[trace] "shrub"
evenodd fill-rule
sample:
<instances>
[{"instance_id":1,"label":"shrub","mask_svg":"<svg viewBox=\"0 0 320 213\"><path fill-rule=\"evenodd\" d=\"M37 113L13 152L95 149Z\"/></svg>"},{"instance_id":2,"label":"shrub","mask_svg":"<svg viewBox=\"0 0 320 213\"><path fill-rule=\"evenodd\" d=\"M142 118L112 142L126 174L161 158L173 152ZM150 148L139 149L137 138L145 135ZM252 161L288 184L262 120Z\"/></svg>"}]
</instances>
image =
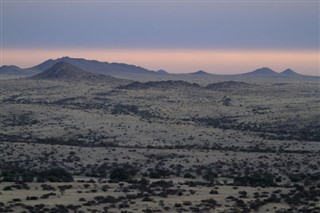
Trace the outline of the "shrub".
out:
<instances>
[{"instance_id":1,"label":"shrub","mask_svg":"<svg viewBox=\"0 0 320 213\"><path fill-rule=\"evenodd\" d=\"M135 176L136 172L136 170L131 166L127 166L129 167L118 167L113 169L110 174L110 179L114 181L130 181Z\"/></svg>"},{"instance_id":2,"label":"shrub","mask_svg":"<svg viewBox=\"0 0 320 213\"><path fill-rule=\"evenodd\" d=\"M35 170L29 170L16 167L12 167L14 168L9 168L3 171L1 175L3 179L3 181L8 182L14 182L18 181L27 182L33 182L36 178L38 182L43 182L47 181L54 182L71 182L74 180L72 175L62 168L54 168L46 170L39 171Z\"/></svg>"},{"instance_id":3,"label":"shrub","mask_svg":"<svg viewBox=\"0 0 320 213\"><path fill-rule=\"evenodd\" d=\"M190 173L186 173L185 175L184 173L184 178L188 178L195 179L195 176Z\"/></svg>"},{"instance_id":4,"label":"shrub","mask_svg":"<svg viewBox=\"0 0 320 213\"><path fill-rule=\"evenodd\" d=\"M152 170L149 174L149 177L153 179L165 178L169 176L170 176L171 172L170 171L166 169L156 168L156 170L155 168L153 172Z\"/></svg>"},{"instance_id":5,"label":"shrub","mask_svg":"<svg viewBox=\"0 0 320 213\"><path fill-rule=\"evenodd\" d=\"M252 175L250 176L234 177L234 184L237 185L254 186L274 186L276 185L272 176L270 175L264 175L266 176L258 175Z\"/></svg>"},{"instance_id":6,"label":"shrub","mask_svg":"<svg viewBox=\"0 0 320 213\"><path fill-rule=\"evenodd\" d=\"M203 180L204 179L210 182L211 183L213 183L214 179L218 177L219 176L215 173L209 168L209 170L208 168L203 176Z\"/></svg>"},{"instance_id":7,"label":"shrub","mask_svg":"<svg viewBox=\"0 0 320 213\"><path fill-rule=\"evenodd\" d=\"M68 172L65 169L61 168L52 168L54 169L45 170L41 172L39 172L38 180L40 181L43 180L47 180L51 182L70 182L74 181L73 176Z\"/></svg>"}]
</instances>

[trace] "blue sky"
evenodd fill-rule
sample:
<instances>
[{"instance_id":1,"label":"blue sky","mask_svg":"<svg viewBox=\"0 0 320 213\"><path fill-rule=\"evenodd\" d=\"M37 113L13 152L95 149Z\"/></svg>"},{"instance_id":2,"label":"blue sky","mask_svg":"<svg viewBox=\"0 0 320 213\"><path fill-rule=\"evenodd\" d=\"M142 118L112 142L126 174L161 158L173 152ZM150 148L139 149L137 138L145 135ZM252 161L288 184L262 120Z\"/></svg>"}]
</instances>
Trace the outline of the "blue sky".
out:
<instances>
[{"instance_id":1,"label":"blue sky","mask_svg":"<svg viewBox=\"0 0 320 213\"><path fill-rule=\"evenodd\" d=\"M184 1L165 2L157 1L148 2L140 1L124 1L120 2L108 1L81 2L77 1L2 1L2 46L5 60L14 61L5 57L6 50L33 49L46 50L61 49L68 50L83 49L128 50L141 49L154 51L159 50L176 50L235 51L247 51L251 50L266 51L319 51L319 1L230 1L226 2L218 1L194 1L190 2ZM317 72L317 61L313 61L312 73ZM177 65L173 69L179 70Z\"/></svg>"}]
</instances>

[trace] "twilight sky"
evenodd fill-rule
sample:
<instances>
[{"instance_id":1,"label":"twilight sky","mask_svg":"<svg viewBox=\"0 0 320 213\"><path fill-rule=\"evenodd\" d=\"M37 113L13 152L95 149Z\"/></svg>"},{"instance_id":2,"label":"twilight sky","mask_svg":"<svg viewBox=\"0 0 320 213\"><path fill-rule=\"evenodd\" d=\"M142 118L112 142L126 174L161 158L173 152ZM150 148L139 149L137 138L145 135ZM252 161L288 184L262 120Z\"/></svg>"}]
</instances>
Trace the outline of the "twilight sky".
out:
<instances>
[{"instance_id":1,"label":"twilight sky","mask_svg":"<svg viewBox=\"0 0 320 213\"><path fill-rule=\"evenodd\" d=\"M46 0L30 1L1 0L1 19L2 51L1 64L14 64L24 67L32 66L50 58L55 58L65 56L85 58L111 62L115 61L135 64L151 69L165 69L171 72L191 72L201 69L213 73L242 73L265 65L278 71L289 67L301 73L316 75L320 75L320 50L319 31L320 5L319 1L230 1L226 2L218 1L122 1L50 1Z\"/></svg>"}]
</instances>

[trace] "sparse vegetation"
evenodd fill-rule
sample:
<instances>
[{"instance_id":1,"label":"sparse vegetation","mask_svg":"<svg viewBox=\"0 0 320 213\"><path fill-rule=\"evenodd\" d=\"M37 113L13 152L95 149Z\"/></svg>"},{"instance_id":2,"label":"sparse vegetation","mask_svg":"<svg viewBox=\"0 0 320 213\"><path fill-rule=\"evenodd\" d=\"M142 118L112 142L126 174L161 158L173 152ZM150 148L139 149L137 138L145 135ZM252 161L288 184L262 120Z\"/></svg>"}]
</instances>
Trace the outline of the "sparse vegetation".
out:
<instances>
[{"instance_id":1,"label":"sparse vegetation","mask_svg":"<svg viewBox=\"0 0 320 213\"><path fill-rule=\"evenodd\" d=\"M28 170L21 168L17 167L15 168L11 168L1 169L1 173L0 176L2 180L2 181L9 182L23 181L24 182L34 182L32 181L41 182L47 182L45 181L54 182L72 182L73 178L71 174L64 169L62 168L55 168L44 170L39 171L35 170Z\"/></svg>"},{"instance_id":2,"label":"sparse vegetation","mask_svg":"<svg viewBox=\"0 0 320 213\"><path fill-rule=\"evenodd\" d=\"M152 79L144 82L116 81L122 85L110 83L71 82L46 81L25 79L1 81L0 140L0 170L1 192L0 212L93 212L213 212L218 209L227 212L319 212L319 140L319 123L318 108L319 90L314 82L296 83L272 82L273 88L268 81L239 79L232 81L228 79L199 78L198 80L185 79L181 81L160 81Z\"/></svg>"}]
</instances>

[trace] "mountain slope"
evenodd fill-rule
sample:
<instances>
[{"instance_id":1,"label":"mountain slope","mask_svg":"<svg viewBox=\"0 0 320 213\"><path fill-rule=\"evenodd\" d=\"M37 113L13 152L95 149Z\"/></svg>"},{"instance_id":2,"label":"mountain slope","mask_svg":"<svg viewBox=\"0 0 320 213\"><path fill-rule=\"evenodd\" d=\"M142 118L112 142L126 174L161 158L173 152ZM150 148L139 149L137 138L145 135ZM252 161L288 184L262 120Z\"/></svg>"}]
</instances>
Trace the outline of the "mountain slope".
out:
<instances>
[{"instance_id":1,"label":"mountain slope","mask_svg":"<svg viewBox=\"0 0 320 213\"><path fill-rule=\"evenodd\" d=\"M164 75L168 74L170 74L166 71L161 69L155 72L158 74Z\"/></svg>"},{"instance_id":2,"label":"mountain slope","mask_svg":"<svg viewBox=\"0 0 320 213\"><path fill-rule=\"evenodd\" d=\"M128 81L120 79L105 75L101 75L87 72L67 62L58 62L48 69L43 72L31 77L30 78L30 79L41 80L51 80L68 81L72 81L77 82L81 81L94 82L111 82L116 84L121 83L128 82Z\"/></svg>"},{"instance_id":3,"label":"mountain slope","mask_svg":"<svg viewBox=\"0 0 320 213\"><path fill-rule=\"evenodd\" d=\"M29 69L23 69L17 66L13 65L2 65L4 66L0 67L0 74L3 75L33 75L38 73L37 71Z\"/></svg>"},{"instance_id":4,"label":"mountain slope","mask_svg":"<svg viewBox=\"0 0 320 213\"><path fill-rule=\"evenodd\" d=\"M271 69L267 67L264 67L257 69L251 72L245 73L241 75L254 76L260 77L267 76L269 77L276 76L278 75L278 73Z\"/></svg>"},{"instance_id":5,"label":"mountain slope","mask_svg":"<svg viewBox=\"0 0 320 213\"><path fill-rule=\"evenodd\" d=\"M191 75L202 76L211 75L211 74L206 72L202 70L199 70L199 71L191 73L190 72Z\"/></svg>"},{"instance_id":6,"label":"mountain slope","mask_svg":"<svg viewBox=\"0 0 320 213\"><path fill-rule=\"evenodd\" d=\"M11 75L22 75L24 74L23 71L20 67L12 65L5 65L1 67L0 68L0 74Z\"/></svg>"},{"instance_id":7,"label":"mountain slope","mask_svg":"<svg viewBox=\"0 0 320 213\"><path fill-rule=\"evenodd\" d=\"M61 57L63 58L54 59L54 60L51 59L44 62L29 69L31 69L41 71L48 69L55 64L59 62L67 62L79 68L88 72L100 74L111 75L115 76L119 75L134 74L156 74L156 72L149 70L139 66L131 65L123 63L114 63L102 62L95 60L88 60L80 58Z\"/></svg>"},{"instance_id":8,"label":"mountain slope","mask_svg":"<svg viewBox=\"0 0 320 213\"><path fill-rule=\"evenodd\" d=\"M290 70L289 68L279 73L279 75L284 76L291 77L300 76L302 76L291 69Z\"/></svg>"}]
</instances>

